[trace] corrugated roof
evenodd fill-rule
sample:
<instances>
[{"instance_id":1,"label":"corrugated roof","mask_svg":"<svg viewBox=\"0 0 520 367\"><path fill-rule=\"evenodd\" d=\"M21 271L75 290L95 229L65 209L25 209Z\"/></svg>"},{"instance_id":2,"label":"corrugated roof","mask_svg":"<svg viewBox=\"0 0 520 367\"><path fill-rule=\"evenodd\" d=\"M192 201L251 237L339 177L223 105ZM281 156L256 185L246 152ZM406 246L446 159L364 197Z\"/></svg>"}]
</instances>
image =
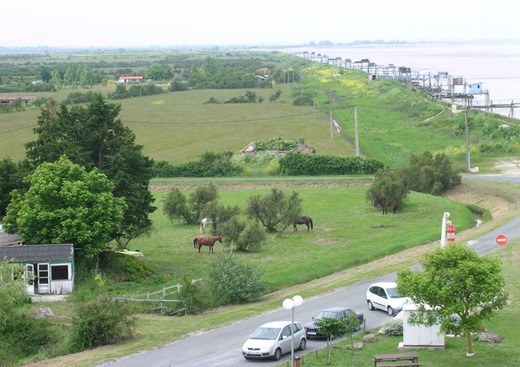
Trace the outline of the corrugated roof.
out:
<instances>
[{"instance_id":1,"label":"corrugated roof","mask_svg":"<svg viewBox=\"0 0 520 367\"><path fill-rule=\"evenodd\" d=\"M54 245L24 245L18 246L0 247L0 261L6 259L12 262L42 262L56 260L66 260L73 261L73 244L56 244Z\"/></svg>"},{"instance_id":2,"label":"corrugated roof","mask_svg":"<svg viewBox=\"0 0 520 367\"><path fill-rule=\"evenodd\" d=\"M23 243L22 238L18 235L15 234L13 235L3 232L5 231L0 231L0 246L4 246L19 245Z\"/></svg>"}]
</instances>

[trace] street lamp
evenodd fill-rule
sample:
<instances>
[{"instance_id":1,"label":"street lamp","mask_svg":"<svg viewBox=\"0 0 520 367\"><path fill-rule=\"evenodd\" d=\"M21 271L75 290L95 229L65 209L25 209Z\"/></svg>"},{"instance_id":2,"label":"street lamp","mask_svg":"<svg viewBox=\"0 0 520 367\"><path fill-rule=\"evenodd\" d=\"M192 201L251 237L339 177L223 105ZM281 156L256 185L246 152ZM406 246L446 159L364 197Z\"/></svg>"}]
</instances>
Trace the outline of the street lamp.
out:
<instances>
[{"instance_id":1,"label":"street lamp","mask_svg":"<svg viewBox=\"0 0 520 367\"><path fill-rule=\"evenodd\" d=\"M290 299L285 299L283 302L283 307L287 310L292 310L291 331L291 366L294 367L294 308L299 306L303 303L303 299L300 295L296 295Z\"/></svg>"},{"instance_id":2,"label":"street lamp","mask_svg":"<svg viewBox=\"0 0 520 367\"><path fill-rule=\"evenodd\" d=\"M451 217L449 212L445 212L443 215L442 221L441 236L440 246L443 250L445 248L446 242L446 228L447 218Z\"/></svg>"}]
</instances>

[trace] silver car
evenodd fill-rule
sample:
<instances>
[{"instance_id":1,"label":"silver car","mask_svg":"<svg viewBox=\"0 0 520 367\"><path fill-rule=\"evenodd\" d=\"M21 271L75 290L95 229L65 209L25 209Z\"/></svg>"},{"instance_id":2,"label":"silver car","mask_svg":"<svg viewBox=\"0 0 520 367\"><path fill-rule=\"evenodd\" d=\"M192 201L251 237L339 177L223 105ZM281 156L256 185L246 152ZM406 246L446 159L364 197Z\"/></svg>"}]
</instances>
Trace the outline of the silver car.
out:
<instances>
[{"instance_id":1,"label":"silver car","mask_svg":"<svg viewBox=\"0 0 520 367\"><path fill-rule=\"evenodd\" d=\"M403 308L404 303L409 299L400 295L396 289L398 285L394 282L382 282L378 283L375 283L369 286L366 293L367 306L369 310L380 309L387 312L390 317L400 312Z\"/></svg>"},{"instance_id":2,"label":"silver car","mask_svg":"<svg viewBox=\"0 0 520 367\"><path fill-rule=\"evenodd\" d=\"M291 341L293 337L294 349L305 350L307 342L305 330L300 322L282 321L276 321L264 324L259 327L251 334L249 338L244 344L242 348L242 353L245 359L256 359L271 358L275 360L279 360L283 354L291 352ZM294 335L291 337L291 327L292 327Z\"/></svg>"}]
</instances>

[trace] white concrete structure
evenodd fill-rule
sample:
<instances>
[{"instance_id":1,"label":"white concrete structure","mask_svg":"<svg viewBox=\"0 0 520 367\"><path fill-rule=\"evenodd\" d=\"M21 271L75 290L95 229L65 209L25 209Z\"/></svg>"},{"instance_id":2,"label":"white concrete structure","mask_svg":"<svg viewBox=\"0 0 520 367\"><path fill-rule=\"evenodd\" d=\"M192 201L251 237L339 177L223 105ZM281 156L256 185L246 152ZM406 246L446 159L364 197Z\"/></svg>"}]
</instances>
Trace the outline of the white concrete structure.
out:
<instances>
[{"instance_id":1,"label":"white concrete structure","mask_svg":"<svg viewBox=\"0 0 520 367\"><path fill-rule=\"evenodd\" d=\"M417 305L410 303L405 303L402 311L403 325L403 342L399 344L399 349L445 349L445 334L440 332L440 326L438 325L429 326L421 325L413 325L409 323L410 316L417 311Z\"/></svg>"}]
</instances>

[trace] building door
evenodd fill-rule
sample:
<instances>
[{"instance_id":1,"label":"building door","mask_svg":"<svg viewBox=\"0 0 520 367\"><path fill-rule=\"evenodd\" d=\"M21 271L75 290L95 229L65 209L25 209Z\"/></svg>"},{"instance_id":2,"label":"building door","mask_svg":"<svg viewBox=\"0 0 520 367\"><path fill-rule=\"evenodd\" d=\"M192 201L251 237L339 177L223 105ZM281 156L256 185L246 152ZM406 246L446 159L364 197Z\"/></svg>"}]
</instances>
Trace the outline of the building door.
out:
<instances>
[{"instance_id":1,"label":"building door","mask_svg":"<svg viewBox=\"0 0 520 367\"><path fill-rule=\"evenodd\" d=\"M49 264L38 264L38 288L37 293L42 294L47 294L50 292L49 281Z\"/></svg>"},{"instance_id":2,"label":"building door","mask_svg":"<svg viewBox=\"0 0 520 367\"><path fill-rule=\"evenodd\" d=\"M29 295L34 295L35 291L34 274L34 265L32 264L26 264L25 276L26 282L26 289Z\"/></svg>"}]
</instances>

